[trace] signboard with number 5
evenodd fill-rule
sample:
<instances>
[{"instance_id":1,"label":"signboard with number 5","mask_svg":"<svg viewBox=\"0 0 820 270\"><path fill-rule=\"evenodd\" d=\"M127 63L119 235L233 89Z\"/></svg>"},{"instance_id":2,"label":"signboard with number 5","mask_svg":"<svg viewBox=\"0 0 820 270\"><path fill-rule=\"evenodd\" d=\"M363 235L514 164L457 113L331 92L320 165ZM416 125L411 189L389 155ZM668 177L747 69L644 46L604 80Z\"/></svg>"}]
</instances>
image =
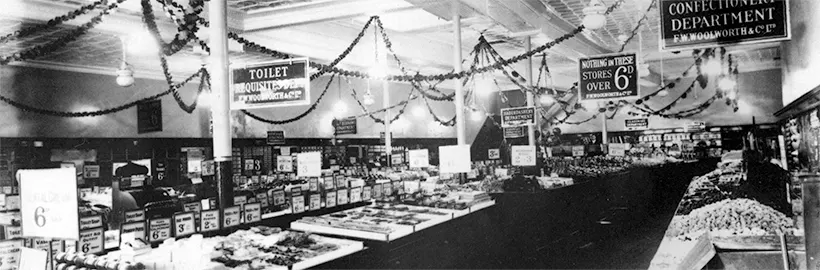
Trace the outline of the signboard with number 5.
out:
<instances>
[{"instance_id":1,"label":"signboard with number 5","mask_svg":"<svg viewBox=\"0 0 820 270\"><path fill-rule=\"evenodd\" d=\"M77 180L74 168L62 168L56 169L19 170L17 177L20 184L20 196L22 204L20 213L22 218L23 236L29 237L57 238L61 239L80 240L79 229Z\"/></svg>"}]
</instances>

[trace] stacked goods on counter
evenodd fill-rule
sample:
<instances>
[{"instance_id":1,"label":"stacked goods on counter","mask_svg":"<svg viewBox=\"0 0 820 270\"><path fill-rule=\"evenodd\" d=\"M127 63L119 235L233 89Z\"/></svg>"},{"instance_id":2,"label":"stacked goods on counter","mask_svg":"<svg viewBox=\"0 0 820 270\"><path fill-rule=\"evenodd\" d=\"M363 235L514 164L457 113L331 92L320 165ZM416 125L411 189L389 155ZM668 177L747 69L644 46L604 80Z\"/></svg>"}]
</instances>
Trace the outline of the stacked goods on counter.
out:
<instances>
[{"instance_id":1,"label":"stacked goods on counter","mask_svg":"<svg viewBox=\"0 0 820 270\"><path fill-rule=\"evenodd\" d=\"M770 207L749 199L727 199L693 210L688 214L674 220L672 226L673 231L679 236L691 236L703 232L710 232L713 236L756 235L774 234L778 231L788 233L793 230L793 221L784 214Z\"/></svg>"},{"instance_id":2,"label":"stacked goods on counter","mask_svg":"<svg viewBox=\"0 0 820 270\"><path fill-rule=\"evenodd\" d=\"M442 216L447 216L451 214L449 213L440 211L432 208L422 207L418 207L407 205L398 204L390 203L376 203L370 207L374 209L378 209L390 211L395 211L412 213L423 214L435 215Z\"/></svg>"},{"instance_id":3,"label":"stacked goods on counter","mask_svg":"<svg viewBox=\"0 0 820 270\"><path fill-rule=\"evenodd\" d=\"M220 263L226 267L234 269L266 269L280 267L289 267L301 261L338 249L338 245L322 241L323 237L300 232L284 232L277 230L254 228L250 230L241 230L225 237L216 237L205 239L204 246L211 246L206 242L214 242L213 249L211 253L211 261Z\"/></svg>"},{"instance_id":4,"label":"stacked goods on counter","mask_svg":"<svg viewBox=\"0 0 820 270\"><path fill-rule=\"evenodd\" d=\"M147 268L141 263L134 263L126 261L121 261L115 258L101 257L92 254L88 254L69 252L62 252L55 255L55 270L141 270Z\"/></svg>"},{"instance_id":5,"label":"stacked goods on counter","mask_svg":"<svg viewBox=\"0 0 820 270\"><path fill-rule=\"evenodd\" d=\"M688 214L693 210L726 199L733 199L742 197L738 189L746 176L742 161L734 161L732 162L726 162L719 164L717 169L705 175L693 179L678 208L676 215L683 215Z\"/></svg>"}]
</instances>

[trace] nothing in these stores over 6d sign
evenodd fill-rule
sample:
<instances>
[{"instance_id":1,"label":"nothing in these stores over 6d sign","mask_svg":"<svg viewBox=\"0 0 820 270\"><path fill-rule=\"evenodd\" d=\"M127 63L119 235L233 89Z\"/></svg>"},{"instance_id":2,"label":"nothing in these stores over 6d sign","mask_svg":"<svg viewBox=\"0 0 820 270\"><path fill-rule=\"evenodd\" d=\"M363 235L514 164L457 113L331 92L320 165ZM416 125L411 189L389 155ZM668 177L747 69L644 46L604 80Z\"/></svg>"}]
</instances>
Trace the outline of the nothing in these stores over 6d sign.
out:
<instances>
[{"instance_id":1,"label":"nothing in these stores over 6d sign","mask_svg":"<svg viewBox=\"0 0 820 270\"><path fill-rule=\"evenodd\" d=\"M628 53L626 54L602 55L581 59L579 62L580 80L579 89L581 100L594 100L621 99L631 97L638 97L639 94L637 81L638 77L637 70L637 61L635 53Z\"/></svg>"},{"instance_id":2,"label":"nothing in these stores over 6d sign","mask_svg":"<svg viewBox=\"0 0 820 270\"><path fill-rule=\"evenodd\" d=\"M231 109L261 108L283 106L306 105L310 103L310 85L307 59L293 59L291 60L275 61L244 66L232 67L231 74Z\"/></svg>"}]
</instances>

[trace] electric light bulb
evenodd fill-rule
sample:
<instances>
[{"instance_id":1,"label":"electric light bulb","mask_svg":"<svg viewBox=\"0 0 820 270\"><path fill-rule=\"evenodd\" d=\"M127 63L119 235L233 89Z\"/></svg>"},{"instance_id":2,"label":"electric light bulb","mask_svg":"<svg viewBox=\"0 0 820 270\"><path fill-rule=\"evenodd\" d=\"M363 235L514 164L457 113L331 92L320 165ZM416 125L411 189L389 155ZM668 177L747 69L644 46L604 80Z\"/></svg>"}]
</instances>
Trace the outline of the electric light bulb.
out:
<instances>
[{"instance_id":1,"label":"electric light bulb","mask_svg":"<svg viewBox=\"0 0 820 270\"><path fill-rule=\"evenodd\" d=\"M347 106L342 100L338 101L337 102L334 106L334 111L339 114L343 114L347 112Z\"/></svg>"},{"instance_id":2,"label":"electric light bulb","mask_svg":"<svg viewBox=\"0 0 820 270\"><path fill-rule=\"evenodd\" d=\"M473 110L470 117L472 121L480 121L485 119L486 118L483 112L482 112L478 110Z\"/></svg>"},{"instance_id":3,"label":"electric light bulb","mask_svg":"<svg viewBox=\"0 0 820 270\"><path fill-rule=\"evenodd\" d=\"M702 69L703 72L709 75L718 75L720 74L722 69L722 65L719 59L713 58L703 64Z\"/></svg>"},{"instance_id":4,"label":"electric light bulb","mask_svg":"<svg viewBox=\"0 0 820 270\"><path fill-rule=\"evenodd\" d=\"M480 95L480 96L485 97L495 90L492 87L492 80L491 78L487 78L486 75L480 75L480 76L476 78L475 85L476 92Z\"/></svg>"},{"instance_id":5,"label":"electric light bulb","mask_svg":"<svg viewBox=\"0 0 820 270\"><path fill-rule=\"evenodd\" d=\"M658 96L664 97L668 96L669 93L667 89L666 91L665 89L663 90L659 92L658 91Z\"/></svg>"},{"instance_id":6,"label":"electric light bulb","mask_svg":"<svg viewBox=\"0 0 820 270\"><path fill-rule=\"evenodd\" d=\"M555 102L555 100L553 96L545 94L544 94L540 96L539 100L542 105L549 105Z\"/></svg>"},{"instance_id":7,"label":"electric light bulb","mask_svg":"<svg viewBox=\"0 0 820 270\"><path fill-rule=\"evenodd\" d=\"M731 99L732 100L736 100L737 98L737 91L728 91L727 94L727 98Z\"/></svg>"},{"instance_id":8,"label":"electric light bulb","mask_svg":"<svg viewBox=\"0 0 820 270\"><path fill-rule=\"evenodd\" d=\"M583 19L583 24L587 29L596 30L594 29L599 29L605 26L606 22L606 18L604 15L598 14L588 14L590 15L586 15Z\"/></svg>"},{"instance_id":9,"label":"electric light bulb","mask_svg":"<svg viewBox=\"0 0 820 270\"><path fill-rule=\"evenodd\" d=\"M733 80L727 77L725 77L719 80L718 87L722 90L726 91L734 89L736 85L736 82Z\"/></svg>"},{"instance_id":10,"label":"electric light bulb","mask_svg":"<svg viewBox=\"0 0 820 270\"><path fill-rule=\"evenodd\" d=\"M373 66L375 67L370 68L368 72L369 76L374 79L378 79L383 78L386 76L385 70L383 67L377 66Z\"/></svg>"},{"instance_id":11,"label":"electric light bulb","mask_svg":"<svg viewBox=\"0 0 820 270\"><path fill-rule=\"evenodd\" d=\"M413 110L413 114L417 117L422 117L427 113L426 109L421 106L415 106Z\"/></svg>"},{"instance_id":12,"label":"electric light bulb","mask_svg":"<svg viewBox=\"0 0 820 270\"><path fill-rule=\"evenodd\" d=\"M197 98L197 104L207 107L209 107L211 104L212 99L211 94L210 92L203 92L205 91L201 92Z\"/></svg>"},{"instance_id":13,"label":"electric light bulb","mask_svg":"<svg viewBox=\"0 0 820 270\"><path fill-rule=\"evenodd\" d=\"M363 103L366 105L371 105L375 103L375 101L373 95L369 92L368 92L363 95Z\"/></svg>"}]
</instances>

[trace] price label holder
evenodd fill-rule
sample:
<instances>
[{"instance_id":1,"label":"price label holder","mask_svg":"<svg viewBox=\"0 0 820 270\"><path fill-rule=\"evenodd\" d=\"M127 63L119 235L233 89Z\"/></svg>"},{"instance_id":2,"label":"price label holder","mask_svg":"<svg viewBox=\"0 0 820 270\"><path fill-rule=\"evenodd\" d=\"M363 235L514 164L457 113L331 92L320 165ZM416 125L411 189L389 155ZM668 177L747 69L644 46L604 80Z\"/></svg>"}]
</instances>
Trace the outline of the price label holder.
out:
<instances>
[{"instance_id":1,"label":"price label holder","mask_svg":"<svg viewBox=\"0 0 820 270\"><path fill-rule=\"evenodd\" d=\"M17 240L6 240L0 241L0 263L5 266L6 265L17 266L19 263L20 251L24 246L24 239L19 239Z\"/></svg>"},{"instance_id":2,"label":"price label holder","mask_svg":"<svg viewBox=\"0 0 820 270\"><path fill-rule=\"evenodd\" d=\"M153 219L149 220L149 242L160 242L171 237L172 235L172 218L159 218L157 219Z\"/></svg>"},{"instance_id":3,"label":"price label holder","mask_svg":"<svg viewBox=\"0 0 820 270\"><path fill-rule=\"evenodd\" d=\"M98 228L94 229L85 230L80 232L80 238L79 242L78 251L88 254L96 254L100 253L104 251L104 232L103 228Z\"/></svg>"},{"instance_id":4,"label":"price label holder","mask_svg":"<svg viewBox=\"0 0 820 270\"><path fill-rule=\"evenodd\" d=\"M19 247L19 264L14 264L15 267L19 267L19 269L48 269L50 259L48 257L49 252L42 250L23 247ZM5 261L2 263L5 265Z\"/></svg>"},{"instance_id":5,"label":"price label holder","mask_svg":"<svg viewBox=\"0 0 820 270\"><path fill-rule=\"evenodd\" d=\"M348 203L349 202L348 191L347 189L339 189L337 192L337 201L338 201L337 205L343 205Z\"/></svg>"},{"instance_id":6,"label":"price label holder","mask_svg":"<svg viewBox=\"0 0 820 270\"><path fill-rule=\"evenodd\" d=\"M145 222L141 221L136 222L126 223L121 225L120 236L121 240L123 235L129 233L133 233L135 239L145 240L146 232L146 227Z\"/></svg>"},{"instance_id":7,"label":"price label holder","mask_svg":"<svg viewBox=\"0 0 820 270\"><path fill-rule=\"evenodd\" d=\"M309 209L312 210L316 210L321 209L321 195L317 193L315 193L310 195L309 204Z\"/></svg>"},{"instance_id":8,"label":"price label holder","mask_svg":"<svg viewBox=\"0 0 820 270\"><path fill-rule=\"evenodd\" d=\"M350 190L350 202L353 203L357 203L362 201L362 187L355 187Z\"/></svg>"},{"instance_id":9,"label":"price label holder","mask_svg":"<svg viewBox=\"0 0 820 270\"><path fill-rule=\"evenodd\" d=\"M243 195L241 196L235 196L234 199L234 205L245 205L243 204L247 203L247 197Z\"/></svg>"},{"instance_id":10,"label":"price label holder","mask_svg":"<svg viewBox=\"0 0 820 270\"><path fill-rule=\"evenodd\" d=\"M312 192L318 192L318 178L314 177L310 177L308 181L309 185L309 190Z\"/></svg>"},{"instance_id":11,"label":"price label holder","mask_svg":"<svg viewBox=\"0 0 820 270\"><path fill-rule=\"evenodd\" d=\"M334 190L330 190L326 191L326 199L325 197L326 207L328 208L335 207L337 204L337 192Z\"/></svg>"},{"instance_id":12,"label":"price label holder","mask_svg":"<svg viewBox=\"0 0 820 270\"><path fill-rule=\"evenodd\" d=\"M243 211L245 223L246 224L248 224L257 222L261 221L261 204L259 203L250 203L245 205L244 204Z\"/></svg>"},{"instance_id":13,"label":"price label holder","mask_svg":"<svg viewBox=\"0 0 820 270\"><path fill-rule=\"evenodd\" d=\"M18 226L4 226L5 238L6 239L13 239L22 238L22 227Z\"/></svg>"},{"instance_id":14,"label":"price label holder","mask_svg":"<svg viewBox=\"0 0 820 270\"><path fill-rule=\"evenodd\" d=\"M224 209L223 214L223 219L222 228L228 228L236 226L240 224L241 220L241 207L239 206L232 206L234 207L229 207Z\"/></svg>"},{"instance_id":15,"label":"price label holder","mask_svg":"<svg viewBox=\"0 0 820 270\"><path fill-rule=\"evenodd\" d=\"M324 189L327 190L335 189L335 181L334 177L330 176L326 176L328 177L324 177Z\"/></svg>"},{"instance_id":16,"label":"price label holder","mask_svg":"<svg viewBox=\"0 0 820 270\"><path fill-rule=\"evenodd\" d=\"M383 194L382 184L375 184L373 187L372 195L373 199L374 199L378 200L382 198Z\"/></svg>"},{"instance_id":17,"label":"price label holder","mask_svg":"<svg viewBox=\"0 0 820 270\"><path fill-rule=\"evenodd\" d=\"M334 175L335 183L335 187L338 188L347 188L348 186L348 182L346 177L340 175L336 175L335 177Z\"/></svg>"},{"instance_id":18,"label":"price label holder","mask_svg":"<svg viewBox=\"0 0 820 270\"><path fill-rule=\"evenodd\" d=\"M296 195L292 196L292 212L295 213L301 213L305 211L305 199L304 195L298 194L300 195Z\"/></svg>"},{"instance_id":19,"label":"price label holder","mask_svg":"<svg viewBox=\"0 0 820 270\"><path fill-rule=\"evenodd\" d=\"M203 211L201 214L201 218L200 222L201 226L200 232L207 232L216 231L220 229L220 213L218 209L214 210Z\"/></svg>"},{"instance_id":20,"label":"price label holder","mask_svg":"<svg viewBox=\"0 0 820 270\"><path fill-rule=\"evenodd\" d=\"M394 192L392 183L390 182L386 182L382 184L382 189L383 197L388 197L393 196Z\"/></svg>"},{"instance_id":21,"label":"price label holder","mask_svg":"<svg viewBox=\"0 0 820 270\"><path fill-rule=\"evenodd\" d=\"M83 230L94 228L102 227L104 225L102 224L103 216L101 215L92 215L94 216L89 216L80 218L80 229Z\"/></svg>"},{"instance_id":22,"label":"price label holder","mask_svg":"<svg viewBox=\"0 0 820 270\"><path fill-rule=\"evenodd\" d=\"M273 201L273 205L278 206L278 205L282 205L286 203L285 194L284 190L282 189L273 189L268 192L271 192Z\"/></svg>"},{"instance_id":23,"label":"price label holder","mask_svg":"<svg viewBox=\"0 0 820 270\"><path fill-rule=\"evenodd\" d=\"M362 200L364 201L368 201L372 199L372 190L373 190L371 186L365 186L363 187L362 188Z\"/></svg>"},{"instance_id":24,"label":"price label holder","mask_svg":"<svg viewBox=\"0 0 820 270\"><path fill-rule=\"evenodd\" d=\"M174 222L174 229L176 237L182 237L190 235L196 233L195 217L194 212L181 212L179 213L175 213L173 218Z\"/></svg>"},{"instance_id":25,"label":"price label holder","mask_svg":"<svg viewBox=\"0 0 820 270\"><path fill-rule=\"evenodd\" d=\"M257 195L256 193L257 200L260 204L263 209L267 208L269 205L268 198L268 194L266 193L258 193Z\"/></svg>"},{"instance_id":26,"label":"price label holder","mask_svg":"<svg viewBox=\"0 0 820 270\"><path fill-rule=\"evenodd\" d=\"M200 218L200 214L202 210L201 203L199 202L195 202L191 203L188 203L183 205L183 210L186 212L193 212L194 214L194 219L197 223L198 222Z\"/></svg>"},{"instance_id":27,"label":"price label holder","mask_svg":"<svg viewBox=\"0 0 820 270\"><path fill-rule=\"evenodd\" d=\"M145 221L145 213L143 209L138 209L140 210L126 211L124 213L124 222L128 223L129 222Z\"/></svg>"},{"instance_id":28,"label":"price label holder","mask_svg":"<svg viewBox=\"0 0 820 270\"><path fill-rule=\"evenodd\" d=\"M404 182L405 181L393 181L392 185L394 190L398 195L402 195L405 193Z\"/></svg>"}]
</instances>

